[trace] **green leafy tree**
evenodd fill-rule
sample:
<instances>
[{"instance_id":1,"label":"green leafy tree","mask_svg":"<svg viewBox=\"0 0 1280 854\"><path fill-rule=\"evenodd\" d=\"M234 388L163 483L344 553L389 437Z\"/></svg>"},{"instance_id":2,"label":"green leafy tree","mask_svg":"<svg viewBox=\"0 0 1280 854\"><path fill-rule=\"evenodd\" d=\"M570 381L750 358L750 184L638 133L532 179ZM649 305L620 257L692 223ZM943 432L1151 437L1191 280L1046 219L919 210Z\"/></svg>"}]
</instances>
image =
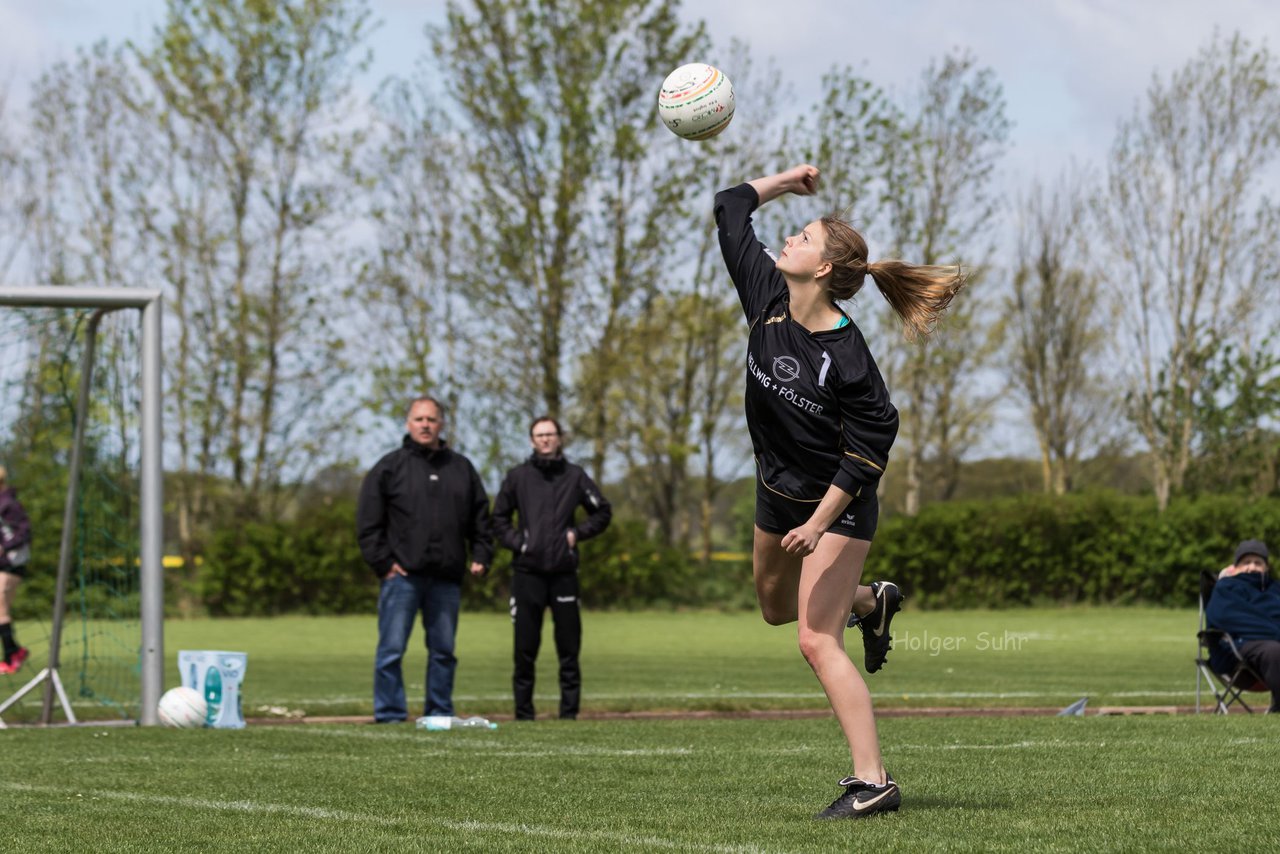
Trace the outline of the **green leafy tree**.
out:
<instances>
[{"instance_id":1,"label":"green leafy tree","mask_svg":"<svg viewBox=\"0 0 1280 854\"><path fill-rule=\"evenodd\" d=\"M297 475L325 455L332 429L344 419L325 406L346 377L342 335L329 320L340 314L333 300L340 292L330 284L339 274L338 236L347 223L349 185L345 177L361 137L349 124L351 78L368 60L362 50L369 14L362 0L168 0L165 19L150 46L135 50L157 100L152 116L167 143L163 156L175 172L166 178L165 201L149 226L159 239L172 238L166 260L179 322L196 324L197 335L185 338L176 369L199 396L179 399L177 417L189 431L182 468L201 477L226 476L242 509L271 511L285 472Z\"/></svg>"},{"instance_id":2,"label":"green leafy tree","mask_svg":"<svg viewBox=\"0 0 1280 854\"><path fill-rule=\"evenodd\" d=\"M461 400L460 378L469 345L459 330L468 319L458 293L469 253L459 205L452 201L462 192L454 183L465 168L461 146L429 80L423 75L410 80L391 80L375 100L381 123L379 141L362 167L374 237L372 250L362 259L360 280L348 297L362 311L362 338L379 343L368 352L366 364L373 381L365 395L367 406L380 415L402 418L407 397L428 392L445 402L454 422Z\"/></svg>"},{"instance_id":3,"label":"green leafy tree","mask_svg":"<svg viewBox=\"0 0 1280 854\"><path fill-rule=\"evenodd\" d=\"M1200 430L1198 394L1209 376L1207 343L1258 332L1258 308L1280 283L1280 211L1262 190L1280 152L1280 66L1265 47L1256 48L1239 33L1225 39L1216 32L1192 60L1165 79L1153 78L1144 100L1120 126L1110 154L1108 192L1099 207L1110 257L1106 274L1113 281L1129 404L1128 415L1145 442L1150 455L1154 492L1162 509L1184 487Z\"/></svg>"},{"instance_id":4,"label":"green leafy tree","mask_svg":"<svg viewBox=\"0 0 1280 854\"><path fill-rule=\"evenodd\" d=\"M685 547L695 543L704 567L709 564L715 530L717 498L728 481L750 469L751 459L741 415L743 350L747 333L737 298L722 262L710 206L716 191L763 172L777 158L783 134L778 118L786 94L775 66L755 64L745 44L733 43L723 64L733 69L735 92L754 107L736 119L731 131L699 144L676 142L663 131L661 139L679 155L682 193L662 214L663 233L655 236L662 253L643 292L644 300L620 320L612 337L615 358L603 359L593 352L582 360L583 388L609 390L601 395L583 395L593 417L612 426L613 444L626 465L625 485L631 505L642 508L660 542ZM592 381L602 374L612 375L611 382ZM671 233L697 239L672 240Z\"/></svg>"},{"instance_id":5,"label":"green leafy tree","mask_svg":"<svg viewBox=\"0 0 1280 854\"><path fill-rule=\"evenodd\" d=\"M4 282L18 257L27 229L23 210L27 202L22 184L23 160L18 140L13 137L10 123L5 119L8 103L8 91L0 87L0 282Z\"/></svg>"},{"instance_id":6,"label":"green leafy tree","mask_svg":"<svg viewBox=\"0 0 1280 854\"><path fill-rule=\"evenodd\" d=\"M1243 492L1257 496L1276 495L1280 490L1280 435L1275 428L1280 415L1280 356L1273 335L1251 347L1248 342L1228 342L1210 349L1202 383L1196 394L1196 422L1198 426L1193 461L1188 471L1187 487L1198 492Z\"/></svg>"},{"instance_id":7,"label":"green leafy tree","mask_svg":"<svg viewBox=\"0 0 1280 854\"><path fill-rule=\"evenodd\" d=\"M991 365L1002 343L1003 324L993 316L994 301L981 283L984 267L994 252L991 234L998 205L991 179L1006 147L1010 127L1001 86L991 69L980 67L972 54L954 53L930 64L924 73L918 104L904 112L899 138L890 140L881 162L886 181L883 198L886 256L929 265L960 264L973 270L968 289L952 305L938 330L921 344L906 343L897 332L901 325L888 311L882 311L886 333L879 360L901 414L899 442L905 454L905 513L918 513L927 474L926 462L934 459L938 498L955 492L961 458L978 439L1002 390L991 390L980 374Z\"/></svg>"},{"instance_id":8,"label":"green leafy tree","mask_svg":"<svg viewBox=\"0 0 1280 854\"><path fill-rule=\"evenodd\" d=\"M1105 340L1098 274L1088 267L1088 203L1079 175L1064 174L1052 188L1036 182L1020 204L1011 294L1005 298L1005 315L1010 319L1010 368L1012 383L1024 399L1039 446L1044 491L1062 495L1071 488L1083 452L1095 450L1108 413L1108 401L1103 395L1098 363Z\"/></svg>"},{"instance_id":9,"label":"green leafy tree","mask_svg":"<svg viewBox=\"0 0 1280 854\"><path fill-rule=\"evenodd\" d=\"M597 352L610 359L616 321L643 299L649 283L661 272L662 216L679 194L679 181L661 170L649 150L659 129L653 107L657 81L704 44L700 27L686 27L669 0L481 0L449 4L447 24L430 32L433 48L458 112L460 137L468 141L468 174L455 177L455 198L464 208L470 264L462 280L467 299L484 320L486 334L473 340L475 361L488 367L479 383L492 407L511 413L512 423L523 423L532 411L565 416L572 398L570 370L577 352ZM606 430L597 422L593 428L600 436L594 468L602 464L600 449L608 445ZM590 393L598 398L615 375L601 373Z\"/></svg>"},{"instance_id":10,"label":"green leafy tree","mask_svg":"<svg viewBox=\"0 0 1280 854\"><path fill-rule=\"evenodd\" d=\"M151 143L147 128L129 109L140 98L135 74L124 51L101 42L78 51L73 61L55 63L38 78L33 86L27 149L25 221L29 239L26 254L30 274L38 283L89 286L137 286L153 279L154 257L133 214L133 203L147 178L140 159Z\"/></svg>"},{"instance_id":11,"label":"green leafy tree","mask_svg":"<svg viewBox=\"0 0 1280 854\"><path fill-rule=\"evenodd\" d=\"M805 159L822 170L820 192L811 199L787 199L789 203L802 205L806 220L834 212L860 228L872 227L885 213L885 197L890 187L885 178L894 158L901 152L904 115L883 90L846 67L830 71L822 78L820 100L812 111L813 119L803 123L799 130Z\"/></svg>"},{"instance_id":12,"label":"green leafy tree","mask_svg":"<svg viewBox=\"0 0 1280 854\"><path fill-rule=\"evenodd\" d=\"M720 295L688 293L654 298L647 311L629 317L619 331L625 346L619 354L628 364L639 367L631 384L616 389L608 408L616 414L620 453L626 464L625 486L651 523L660 542L666 545L685 545L701 526L702 551L709 551L709 521L690 509L714 498L714 491L698 493L692 480L699 451L714 453L714 438L725 417L724 403L740 395L738 347L732 347L726 338L741 338L741 312Z\"/></svg>"}]
</instances>

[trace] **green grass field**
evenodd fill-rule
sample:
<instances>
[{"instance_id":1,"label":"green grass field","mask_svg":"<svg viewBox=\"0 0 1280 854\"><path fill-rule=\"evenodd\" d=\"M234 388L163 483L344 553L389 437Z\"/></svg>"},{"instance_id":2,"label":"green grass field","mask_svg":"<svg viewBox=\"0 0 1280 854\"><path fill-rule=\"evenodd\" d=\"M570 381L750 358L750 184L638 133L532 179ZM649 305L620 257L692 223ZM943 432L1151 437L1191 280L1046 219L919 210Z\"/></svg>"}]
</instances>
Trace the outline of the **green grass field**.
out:
<instances>
[{"instance_id":1,"label":"green grass field","mask_svg":"<svg viewBox=\"0 0 1280 854\"><path fill-rule=\"evenodd\" d=\"M1085 695L1093 705L1188 705L1194 702L1195 613L1173 609L1080 609L931 612L904 611L894 623L895 647L884 670L868 680L879 707L988 706L1061 707ZM584 711L791 709L826 709L825 696L796 649L794 627L769 627L752 613L595 613L584 615ZM178 649L229 649L249 652L249 670L245 686L246 714L263 714L261 707L285 708L310 715L371 714L372 655L377 635L371 617L173 622L167 627L167 659L174 663ZM459 668L455 696L461 711L489 715L510 712L511 624L505 615L463 614L458 637ZM538 672L539 711L555 712L556 665L548 620ZM426 656L417 630L404 668L412 706L422 702ZM860 639L855 629L848 636L860 664Z\"/></svg>"},{"instance_id":2,"label":"green grass field","mask_svg":"<svg viewBox=\"0 0 1280 854\"><path fill-rule=\"evenodd\" d=\"M810 816L834 796L848 760L833 720L578 721L502 726L495 732L428 733L406 726L262 726L238 732L87 728L3 733L6 772L0 786L8 812L0 830L0 848L18 851L610 851L769 852L874 851L1262 851L1280 848L1274 817L1274 770L1280 762L1280 731L1275 717L891 718L880 726L889 768L904 788L902 812L859 822L814 823Z\"/></svg>"},{"instance_id":3,"label":"green grass field","mask_svg":"<svg viewBox=\"0 0 1280 854\"><path fill-rule=\"evenodd\" d=\"M0 782L10 812L0 828L2 850L543 851L834 851L866 846L877 851L1275 850L1280 840L1274 821L1274 768L1280 765L1280 716L884 717L880 726L887 766L904 788L903 812L863 822L815 823L809 817L839 793L834 781L849 771L847 749L833 719L607 719L501 725L497 731L428 733L406 725L252 725L244 731L181 731L100 725L48 730L16 727L0 734L7 770ZM945 706L1056 708L1088 695L1091 711L1104 705L1189 705L1194 699L1194 612L1075 608L995 612L904 612L894 626L897 644L884 671L868 679L880 709ZM821 692L795 649L793 628L767 628L755 615L706 613L589 613L586 619L584 712L826 708ZM234 649L250 654L244 689L246 716L369 714L374 622L371 617L173 622L167 626L166 656L173 666L178 649ZM458 711L496 716L509 713L510 622L500 615L463 614L459 641ZM555 711L555 665L548 631L540 666L541 711ZM411 705L422 702L424 655L417 638L407 666ZM4 697L34 672L0 680ZM5 718L12 724L36 711L30 702Z\"/></svg>"},{"instance_id":4,"label":"green grass field","mask_svg":"<svg viewBox=\"0 0 1280 854\"><path fill-rule=\"evenodd\" d=\"M907 609L894 623L895 647L884 670L867 680L879 708L962 707L1060 707L1088 695L1091 707L1129 705L1191 705L1194 701L1195 612L1149 608L1069 608L998 611L923 612ZM584 615L584 713L659 710L825 709L826 699L796 649L794 627L768 627L753 613L684 612L590 613ZM314 716L371 715L372 658L377 636L373 615L354 617L170 621L166 628L167 685L179 684L175 660L180 649L222 649L248 652L248 669L243 690L246 716L267 717L282 710ZM501 614L462 614L458 642L459 668L454 695L461 713L510 714L511 623ZM539 665L539 711L554 713L557 692L555 659L548 618ZM411 709L421 706L426 657L418 627L405 666ZM0 678L0 696L6 696L39 668L45 651L30 640L35 655L21 675ZM36 702L29 702L5 715L8 721L33 720ZM111 716L111 712L76 703L81 716ZM848 635L857 662L861 663L860 638L854 629Z\"/></svg>"}]
</instances>

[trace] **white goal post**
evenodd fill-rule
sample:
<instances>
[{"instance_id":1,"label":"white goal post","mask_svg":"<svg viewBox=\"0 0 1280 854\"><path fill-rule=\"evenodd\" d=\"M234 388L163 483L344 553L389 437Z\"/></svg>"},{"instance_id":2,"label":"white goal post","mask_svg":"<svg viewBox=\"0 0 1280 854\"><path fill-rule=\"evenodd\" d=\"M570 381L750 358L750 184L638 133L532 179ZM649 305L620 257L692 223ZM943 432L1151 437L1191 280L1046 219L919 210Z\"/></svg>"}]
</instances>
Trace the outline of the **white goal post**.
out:
<instances>
[{"instance_id":1,"label":"white goal post","mask_svg":"<svg viewBox=\"0 0 1280 854\"><path fill-rule=\"evenodd\" d=\"M0 306L97 309L99 314L124 309L141 309L140 423L139 578L141 639L139 724L158 725L157 707L162 691L164 671L163 628L164 607L163 548L162 403L162 291L138 288L96 287L29 286L25 287L0 287ZM62 555L59 562L58 604L55 608L55 628L50 651L50 665L22 691L26 692L46 675L45 720L47 724L53 689L57 690L70 718L70 711L57 674L61 617L57 612L63 598L69 559L69 525L64 524ZM73 450L73 472L68 491L68 519L77 487L79 440ZM77 418L77 435L81 433L85 418ZM82 404L87 389L82 387Z\"/></svg>"}]
</instances>

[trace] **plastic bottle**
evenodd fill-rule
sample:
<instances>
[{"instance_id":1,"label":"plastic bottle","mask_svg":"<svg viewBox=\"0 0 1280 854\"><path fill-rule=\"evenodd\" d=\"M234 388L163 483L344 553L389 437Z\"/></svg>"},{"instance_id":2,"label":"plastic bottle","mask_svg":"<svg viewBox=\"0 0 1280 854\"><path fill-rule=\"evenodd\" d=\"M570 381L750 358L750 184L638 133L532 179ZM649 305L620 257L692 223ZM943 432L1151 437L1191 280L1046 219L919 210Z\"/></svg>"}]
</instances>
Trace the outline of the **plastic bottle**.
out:
<instances>
[{"instance_id":1,"label":"plastic bottle","mask_svg":"<svg viewBox=\"0 0 1280 854\"><path fill-rule=\"evenodd\" d=\"M204 693L207 705L207 725L213 726L218 718L223 699L223 690L221 674L217 666L210 666L206 672Z\"/></svg>"},{"instance_id":2,"label":"plastic bottle","mask_svg":"<svg viewBox=\"0 0 1280 854\"><path fill-rule=\"evenodd\" d=\"M416 728L431 731L440 731L454 729L479 729L492 730L497 729L497 725L480 716L470 716L465 718L454 716L426 716L416 719Z\"/></svg>"}]
</instances>

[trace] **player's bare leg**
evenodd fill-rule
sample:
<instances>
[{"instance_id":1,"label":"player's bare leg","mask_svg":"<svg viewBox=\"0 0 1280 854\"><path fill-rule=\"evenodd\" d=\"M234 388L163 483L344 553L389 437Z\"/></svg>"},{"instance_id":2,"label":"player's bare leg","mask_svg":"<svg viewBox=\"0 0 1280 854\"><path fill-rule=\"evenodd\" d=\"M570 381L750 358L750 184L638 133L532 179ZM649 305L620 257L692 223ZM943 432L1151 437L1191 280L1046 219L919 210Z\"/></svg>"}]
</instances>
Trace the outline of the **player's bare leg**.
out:
<instances>
[{"instance_id":1,"label":"player's bare leg","mask_svg":"<svg viewBox=\"0 0 1280 854\"><path fill-rule=\"evenodd\" d=\"M798 618L797 596L803 559L784 550L781 545L782 536L770 533L755 526L753 545L753 571L758 601L764 620L772 625L781 625L793 622ZM869 586L857 586L851 608L858 613L869 613L875 606L874 592Z\"/></svg>"}]
</instances>

